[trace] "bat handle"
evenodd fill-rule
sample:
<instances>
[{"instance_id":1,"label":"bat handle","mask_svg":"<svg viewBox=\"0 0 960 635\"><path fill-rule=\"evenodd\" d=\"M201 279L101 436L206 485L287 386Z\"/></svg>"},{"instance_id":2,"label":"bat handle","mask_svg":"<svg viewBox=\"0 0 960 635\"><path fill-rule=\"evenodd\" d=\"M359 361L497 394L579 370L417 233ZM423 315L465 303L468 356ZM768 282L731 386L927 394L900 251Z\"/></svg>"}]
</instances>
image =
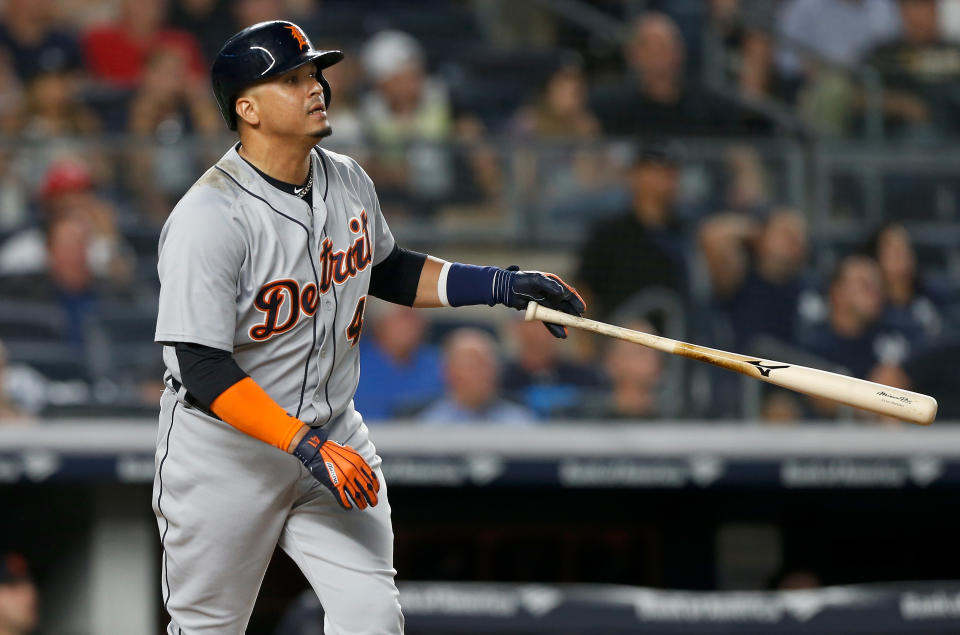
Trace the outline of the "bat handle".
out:
<instances>
[{"instance_id":1,"label":"bat handle","mask_svg":"<svg viewBox=\"0 0 960 635\"><path fill-rule=\"evenodd\" d=\"M533 321L537 319L537 310L540 306L534 301L530 301L526 309L525 316L525 321Z\"/></svg>"}]
</instances>

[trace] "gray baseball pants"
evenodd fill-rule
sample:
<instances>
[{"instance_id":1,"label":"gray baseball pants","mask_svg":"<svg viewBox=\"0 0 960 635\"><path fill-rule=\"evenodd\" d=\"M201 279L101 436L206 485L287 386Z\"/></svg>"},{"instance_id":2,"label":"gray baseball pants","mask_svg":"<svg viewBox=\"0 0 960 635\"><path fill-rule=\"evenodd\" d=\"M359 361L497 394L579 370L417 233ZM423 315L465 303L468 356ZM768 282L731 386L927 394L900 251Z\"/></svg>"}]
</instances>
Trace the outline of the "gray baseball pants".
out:
<instances>
[{"instance_id":1,"label":"gray baseball pants","mask_svg":"<svg viewBox=\"0 0 960 635\"><path fill-rule=\"evenodd\" d=\"M245 434L178 401L176 394L168 388L162 395L153 498L162 543L162 599L171 618L167 635L235 635L244 633L269 562L277 544L294 560L320 599L325 611L324 632L328 635L402 635L403 620L394 579L391 511L379 459L359 414L352 408L329 424L330 438L355 448L382 480L378 506L361 511L341 509L328 489L319 484L296 458Z\"/></svg>"}]
</instances>

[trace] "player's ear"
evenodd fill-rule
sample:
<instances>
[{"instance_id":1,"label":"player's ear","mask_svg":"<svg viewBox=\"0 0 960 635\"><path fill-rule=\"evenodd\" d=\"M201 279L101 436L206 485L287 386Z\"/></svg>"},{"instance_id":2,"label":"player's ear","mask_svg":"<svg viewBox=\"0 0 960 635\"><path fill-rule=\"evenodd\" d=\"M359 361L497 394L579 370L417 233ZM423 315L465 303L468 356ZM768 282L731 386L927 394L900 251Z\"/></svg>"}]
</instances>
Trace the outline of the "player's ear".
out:
<instances>
[{"instance_id":1,"label":"player's ear","mask_svg":"<svg viewBox=\"0 0 960 635\"><path fill-rule=\"evenodd\" d=\"M243 94L236 99L235 106L235 111L238 119L243 121L250 126L256 126L260 123L260 119L258 109L258 105L255 99L246 94Z\"/></svg>"}]
</instances>

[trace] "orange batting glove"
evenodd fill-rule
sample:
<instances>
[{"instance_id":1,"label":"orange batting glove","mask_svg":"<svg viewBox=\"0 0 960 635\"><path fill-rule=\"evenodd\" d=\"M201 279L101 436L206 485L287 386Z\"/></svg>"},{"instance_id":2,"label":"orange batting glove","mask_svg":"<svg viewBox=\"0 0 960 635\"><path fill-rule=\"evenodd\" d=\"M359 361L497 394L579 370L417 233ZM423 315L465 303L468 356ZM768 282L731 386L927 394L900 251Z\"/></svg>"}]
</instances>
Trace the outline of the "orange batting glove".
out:
<instances>
[{"instance_id":1,"label":"orange batting glove","mask_svg":"<svg viewBox=\"0 0 960 635\"><path fill-rule=\"evenodd\" d=\"M319 482L331 490L340 505L345 509L351 509L354 505L361 510L377 504L380 486L379 479L363 458L351 446L344 446L327 438L327 433L320 429L312 429L300 440L293 453Z\"/></svg>"}]
</instances>

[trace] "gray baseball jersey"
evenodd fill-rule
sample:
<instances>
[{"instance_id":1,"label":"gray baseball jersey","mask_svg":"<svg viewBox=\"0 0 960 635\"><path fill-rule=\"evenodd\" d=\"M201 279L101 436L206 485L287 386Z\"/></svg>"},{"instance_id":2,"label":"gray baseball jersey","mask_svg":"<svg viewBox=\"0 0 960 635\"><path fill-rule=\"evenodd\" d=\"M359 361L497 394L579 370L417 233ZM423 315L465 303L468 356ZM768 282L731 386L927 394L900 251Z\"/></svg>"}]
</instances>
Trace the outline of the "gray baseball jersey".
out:
<instances>
[{"instance_id":1,"label":"gray baseball jersey","mask_svg":"<svg viewBox=\"0 0 960 635\"><path fill-rule=\"evenodd\" d=\"M359 378L358 342L372 267L390 255L395 241L382 215L372 182L352 158L317 148L310 155L313 173L312 209L304 200L273 187L239 156L236 145L199 179L176 206L161 232L158 272L162 281L155 341L200 344L232 352L235 360L284 410L308 424L326 426L332 440L352 445L381 477L377 454L351 401ZM279 543L300 566L326 608L326 633L403 632L393 575L390 509L384 486L377 506L360 512L340 510L329 491L317 482L296 458L207 415L187 402L173 345L164 345L167 390L161 404L153 503L162 537L164 602L172 618L168 633L238 633L244 630L273 549Z\"/></svg>"},{"instance_id":2,"label":"gray baseball jersey","mask_svg":"<svg viewBox=\"0 0 960 635\"><path fill-rule=\"evenodd\" d=\"M292 415L308 423L325 423L348 407L359 378L358 340L372 266L387 258L395 242L381 211L371 180L352 158L318 149L311 154L314 173L313 210L301 200L270 185L232 149L194 185L174 209L161 233L159 269L161 288L156 338L160 342L189 342L231 351L238 364ZM169 372L180 382L174 347L166 346L163 356Z\"/></svg>"}]
</instances>

